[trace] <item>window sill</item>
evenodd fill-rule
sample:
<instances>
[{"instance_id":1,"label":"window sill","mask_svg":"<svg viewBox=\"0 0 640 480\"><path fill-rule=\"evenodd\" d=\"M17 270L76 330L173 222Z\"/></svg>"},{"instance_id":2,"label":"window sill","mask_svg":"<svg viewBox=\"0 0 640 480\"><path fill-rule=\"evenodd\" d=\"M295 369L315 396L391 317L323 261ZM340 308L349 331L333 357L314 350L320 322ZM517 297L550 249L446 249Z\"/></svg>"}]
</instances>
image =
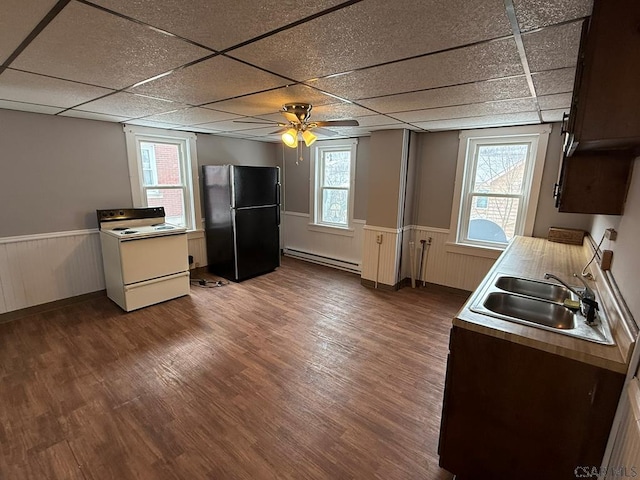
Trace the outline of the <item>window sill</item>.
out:
<instances>
[{"instance_id":1,"label":"window sill","mask_svg":"<svg viewBox=\"0 0 640 480\"><path fill-rule=\"evenodd\" d=\"M347 228L324 225L312 223L308 223L308 230L324 233L345 236L353 237L356 231L352 228Z\"/></svg>"},{"instance_id":2,"label":"window sill","mask_svg":"<svg viewBox=\"0 0 640 480\"><path fill-rule=\"evenodd\" d=\"M446 242L446 251L452 253L485 258L496 259L500 256L506 247L502 248L496 247L489 247L470 245L451 242Z\"/></svg>"},{"instance_id":3,"label":"window sill","mask_svg":"<svg viewBox=\"0 0 640 480\"><path fill-rule=\"evenodd\" d=\"M192 240L202 238L204 238L205 234L204 235L204 230L188 230L187 232L187 236L188 240Z\"/></svg>"}]
</instances>

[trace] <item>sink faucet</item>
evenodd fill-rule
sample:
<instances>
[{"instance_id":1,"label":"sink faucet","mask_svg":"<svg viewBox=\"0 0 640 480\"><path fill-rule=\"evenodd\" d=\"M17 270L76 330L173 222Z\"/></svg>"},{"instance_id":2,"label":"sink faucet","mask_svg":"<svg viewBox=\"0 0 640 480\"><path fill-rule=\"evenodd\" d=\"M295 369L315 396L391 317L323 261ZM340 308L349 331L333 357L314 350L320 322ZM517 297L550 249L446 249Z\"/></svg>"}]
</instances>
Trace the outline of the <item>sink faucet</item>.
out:
<instances>
[{"instance_id":1,"label":"sink faucet","mask_svg":"<svg viewBox=\"0 0 640 480\"><path fill-rule=\"evenodd\" d=\"M574 273L573 276L581 281L584 286L584 291L580 292L556 276L550 273L545 273L544 278L547 279L554 279L576 295L580 301L580 312L585 318L586 323L593 326L596 322L596 311L600 309L597 302L595 299L595 293L592 291L583 278Z\"/></svg>"}]
</instances>

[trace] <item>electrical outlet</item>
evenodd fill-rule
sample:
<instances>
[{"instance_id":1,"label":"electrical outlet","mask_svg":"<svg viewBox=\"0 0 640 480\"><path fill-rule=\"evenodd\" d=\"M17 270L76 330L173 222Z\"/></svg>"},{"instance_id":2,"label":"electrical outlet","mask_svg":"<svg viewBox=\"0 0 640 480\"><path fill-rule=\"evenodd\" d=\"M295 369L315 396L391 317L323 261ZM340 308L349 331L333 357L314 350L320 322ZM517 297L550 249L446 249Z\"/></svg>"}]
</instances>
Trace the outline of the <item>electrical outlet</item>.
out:
<instances>
[{"instance_id":1,"label":"electrical outlet","mask_svg":"<svg viewBox=\"0 0 640 480\"><path fill-rule=\"evenodd\" d=\"M605 238L609 239L607 240L615 241L617 237L617 231L613 228L609 228L605 230Z\"/></svg>"},{"instance_id":2,"label":"electrical outlet","mask_svg":"<svg viewBox=\"0 0 640 480\"><path fill-rule=\"evenodd\" d=\"M383 235L382 233L378 233L377 235L376 233L376 243L378 244L382 244L383 239Z\"/></svg>"}]
</instances>

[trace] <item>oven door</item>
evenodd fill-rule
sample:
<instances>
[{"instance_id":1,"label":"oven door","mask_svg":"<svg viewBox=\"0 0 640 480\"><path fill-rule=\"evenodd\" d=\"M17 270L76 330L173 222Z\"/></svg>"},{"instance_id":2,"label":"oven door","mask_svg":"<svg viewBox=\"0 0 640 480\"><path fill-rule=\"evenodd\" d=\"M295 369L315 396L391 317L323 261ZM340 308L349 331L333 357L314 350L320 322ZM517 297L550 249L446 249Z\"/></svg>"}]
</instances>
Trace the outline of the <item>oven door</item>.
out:
<instances>
[{"instance_id":1,"label":"oven door","mask_svg":"<svg viewBox=\"0 0 640 480\"><path fill-rule=\"evenodd\" d=\"M120 252L123 281L125 285L136 283L181 272L188 272L188 250L186 233L120 241Z\"/></svg>"}]
</instances>

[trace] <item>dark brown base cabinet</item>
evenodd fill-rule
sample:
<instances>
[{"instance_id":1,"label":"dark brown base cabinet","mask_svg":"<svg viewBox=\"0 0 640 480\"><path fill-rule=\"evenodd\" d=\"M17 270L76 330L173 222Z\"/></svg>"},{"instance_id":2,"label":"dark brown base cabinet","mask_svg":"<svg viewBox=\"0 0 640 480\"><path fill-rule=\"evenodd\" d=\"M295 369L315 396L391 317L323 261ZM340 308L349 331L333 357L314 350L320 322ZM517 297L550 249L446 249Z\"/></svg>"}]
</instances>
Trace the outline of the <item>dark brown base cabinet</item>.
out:
<instances>
[{"instance_id":1,"label":"dark brown base cabinet","mask_svg":"<svg viewBox=\"0 0 640 480\"><path fill-rule=\"evenodd\" d=\"M485 479L543 479L574 479L578 467L599 467L601 462L624 379L622 374L535 349L454 326L451 332L439 445L440 465L454 474L458 480Z\"/></svg>"}]
</instances>

